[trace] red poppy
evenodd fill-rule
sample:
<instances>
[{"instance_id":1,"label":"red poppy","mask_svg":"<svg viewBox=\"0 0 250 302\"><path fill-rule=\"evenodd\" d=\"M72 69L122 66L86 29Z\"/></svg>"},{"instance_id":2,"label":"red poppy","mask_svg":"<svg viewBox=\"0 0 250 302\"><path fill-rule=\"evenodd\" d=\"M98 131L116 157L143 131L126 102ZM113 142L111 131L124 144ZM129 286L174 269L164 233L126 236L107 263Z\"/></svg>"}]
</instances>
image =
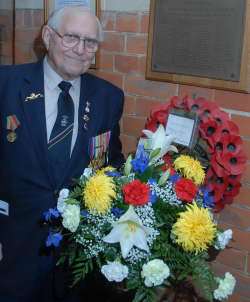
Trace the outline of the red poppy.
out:
<instances>
[{"instance_id":1,"label":"red poppy","mask_svg":"<svg viewBox=\"0 0 250 302\"><path fill-rule=\"evenodd\" d=\"M145 126L145 129L147 129L153 132L155 132L157 130L158 126L158 124L156 120L152 119L148 119Z\"/></svg>"},{"instance_id":2,"label":"red poppy","mask_svg":"<svg viewBox=\"0 0 250 302\"><path fill-rule=\"evenodd\" d=\"M198 188L197 187L191 180L183 178L179 178L175 183L175 191L178 198L179 199L186 202L192 202L194 199L197 193Z\"/></svg>"},{"instance_id":3,"label":"red poppy","mask_svg":"<svg viewBox=\"0 0 250 302\"><path fill-rule=\"evenodd\" d=\"M199 116L201 120L202 121L208 118L213 118L214 120L214 116L213 113L219 108L217 104L216 103L204 100L202 103L201 101L201 103L199 111Z\"/></svg>"},{"instance_id":4,"label":"red poppy","mask_svg":"<svg viewBox=\"0 0 250 302\"><path fill-rule=\"evenodd\" d=\"M237 125L233 122L229 120L228 120L224 122L223 123L221 128L222 134L226 135L228 134L235 135L239 135L239 129Z\"/></svg>"},{"instance_id":5,"label":"red poppy","mask_svg":"<svg viewBox=\"0 0 250 302\"><path fill-rule=\"evenodd\" d=\"M230 196L233 200L233 196L234 198L238 194L240 190L241 184L239 181L235 181L235 180L229 177L227 179L227 187L225 191L224 196L226 198L230 198Z\"/></svg>"},{"instance_id":6,"label":"red poppy","mask_svg":"<svg viewBox=\"0 0 250 302\"><path fill-rule=\"evenodd\" d=\"M236 153L237 152L231 152L225 151L216 153L216 161L225 169L225 173L229 175L231 174L233 175L237 175L242 174L245 168L247 159L243 151L244 150L240 150Z\"/></svg>"},{"instance_id":7,"label":"red poppy","mask_svg":"<svg viewBox=\"0 0 250 302\"><path fill-rule=\"evenodd\" d=\"M176 108L183 109L187 109L187 103L188 97L186 96L182 99L178 98L180 97L175 96L171 98L170 102L170 106Z\"/></svg>"},{"instance_id":8,"label":"red poppy","mask_svg":"<svg viewBox=\"0 0 250 302\"><path fill-rule=\"evenodd\" d=\"M210 118L205 121L206 122L201 122L199 130L200 130L201 135L209 144L212 149L210 151L212 152L214 149L216 142L219 141L219 140L221 136L221 132L218 124L212 119Z\"/></svg>"},{"instance_id":9,"label":"red poppy","mask_svg":"<svg viewBox=\"0 0 250 302\"><path fill-rule=\"evenodd\" d=\"M138 206L144 205L148 203L150 196L150 189L149 185L141 182L141 181L137 179L125 185L122 188L124 195L124 199L127 204Z\"/></svg>"},{"instance_id":10,"label":"red poppy","mask_svg":"<svg viewBox=\"0 0 250 302\"><path fill-rule=\"evenodd\" d=\"M202 110L203 102L207 100L206 99L201 97L199 97L195 99L187 99L187 104L188 110L193 111L191 112L196 112L199 116L202 112Z\"/></svg>"},{"instance_id":11,"label":"red poppy","mask_svg":"<svg viewBox=\"0 0 250 302\"><path fill-rule=\"evenodd\" d=\"M229 114L224 111L220 110L219 107L217 109L213 110L212 116L215 121L220 125L222 125L230 119Z\"/></svg>"},{"instance_id":12,"label":"red poppy","mask_svg":"<svg viewBox=\"0 0 250 302\"><path fill-rule=\"evenodd\" d=\"M224 152L228 152L237 153L242 150L243 142L240 136L238 135L234 135L226 134L221 137L220 142L222 147L222 151Z\"/></svg>"}]
</instances>

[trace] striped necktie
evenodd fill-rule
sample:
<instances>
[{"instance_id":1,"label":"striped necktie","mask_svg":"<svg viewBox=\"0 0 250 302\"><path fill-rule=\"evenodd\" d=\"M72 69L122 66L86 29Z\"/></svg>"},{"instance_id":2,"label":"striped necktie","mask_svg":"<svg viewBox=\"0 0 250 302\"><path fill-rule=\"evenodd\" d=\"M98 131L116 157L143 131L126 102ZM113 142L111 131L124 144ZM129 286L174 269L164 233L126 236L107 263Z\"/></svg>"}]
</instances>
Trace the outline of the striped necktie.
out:
<instances>
[{"instance_id":1,"label":"striped necktie","mask_svg":"<svg viewBox=\"0 0 250 302\"><path fill-rule=\"evenodd\" d=\"M74 121L74 104L69 92L71 85L72 84L68 82L62 81L58 86L61 90L59 96L57 105L58 109L57 117L50 136L48 144L49 158L50 162L55 173L56 180L59 182L65 172L65 168L70 158L71 150L71 144L72 136Z\"/></svg>"}]
</instances>

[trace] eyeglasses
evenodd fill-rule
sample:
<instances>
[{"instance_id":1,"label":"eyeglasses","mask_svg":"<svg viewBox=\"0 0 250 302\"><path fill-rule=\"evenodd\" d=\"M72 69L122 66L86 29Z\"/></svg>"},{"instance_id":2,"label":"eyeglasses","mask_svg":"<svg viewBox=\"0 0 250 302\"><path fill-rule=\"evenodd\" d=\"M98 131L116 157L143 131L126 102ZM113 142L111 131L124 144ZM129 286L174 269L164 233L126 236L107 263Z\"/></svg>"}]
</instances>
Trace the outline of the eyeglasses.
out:
<instances>
[{"instance_id":1,"label":"eyeglasses","mask_svg":"<svg viewBox=\"0 0 250 302\"><path fill-rule=\"evenodd\" d=\"M71 34L66 34L62 35L59 33L53 28L51 28L62 40L63 47L64 46L68 48L73 48L79 44L81 40L83 43L84 49L89 52L92 53L97 51L99 43L98 40L91 38L85 37L87 38L82 38L77 35Z\"/></svg>"}]
</instances>

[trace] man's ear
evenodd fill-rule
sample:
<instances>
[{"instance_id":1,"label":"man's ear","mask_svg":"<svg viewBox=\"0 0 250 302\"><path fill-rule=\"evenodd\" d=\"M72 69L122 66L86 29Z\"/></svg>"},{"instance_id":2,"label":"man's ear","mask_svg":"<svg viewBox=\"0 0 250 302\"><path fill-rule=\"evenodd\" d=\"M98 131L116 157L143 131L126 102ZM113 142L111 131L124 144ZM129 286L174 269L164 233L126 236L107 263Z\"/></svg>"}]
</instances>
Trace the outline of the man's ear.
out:
<instances>
[{"instance_id":1,"label":"man's ear","mask_svg":"<svg viewBox=\"0 0 250 302\"><path fill-rule=\"evenodd\" d=\"M51 32L49 27L48 25L44 25L42 31L42 39L44 44L46 48L47 51L49 49L49 45L51 36Z\"/></svg>"}]
</instances>

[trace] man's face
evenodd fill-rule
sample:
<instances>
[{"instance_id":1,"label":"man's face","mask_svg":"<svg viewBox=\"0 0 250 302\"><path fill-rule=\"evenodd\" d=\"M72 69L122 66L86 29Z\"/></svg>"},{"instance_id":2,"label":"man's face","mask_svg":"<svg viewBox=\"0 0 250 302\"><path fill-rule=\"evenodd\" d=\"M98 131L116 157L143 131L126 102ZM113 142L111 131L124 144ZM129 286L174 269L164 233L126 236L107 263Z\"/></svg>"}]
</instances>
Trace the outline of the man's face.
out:
<instances>
[{"instance_id":1,"label":"man's face","mask_svg":"<svg viewBox=\"0 0 250 302\"><path fill-rule=\"evenodd\" d=\"M72 48L65 47L62 43L62 39L50 28L47 25L43 30L43 39L48 51L48 61L52 68L65 80L72 80L76 78L88 70L90 66L95 53L89 52L84 48L83 41L80 41L77 45ZM86 12L87 13L78 14L74 15L66 14L63 18L62 22L57 30L61 36L68 34L76 35L82 38L88 38L97 39L97 26L96 21L93 16Z\"/></svg>"}]
</instances>

